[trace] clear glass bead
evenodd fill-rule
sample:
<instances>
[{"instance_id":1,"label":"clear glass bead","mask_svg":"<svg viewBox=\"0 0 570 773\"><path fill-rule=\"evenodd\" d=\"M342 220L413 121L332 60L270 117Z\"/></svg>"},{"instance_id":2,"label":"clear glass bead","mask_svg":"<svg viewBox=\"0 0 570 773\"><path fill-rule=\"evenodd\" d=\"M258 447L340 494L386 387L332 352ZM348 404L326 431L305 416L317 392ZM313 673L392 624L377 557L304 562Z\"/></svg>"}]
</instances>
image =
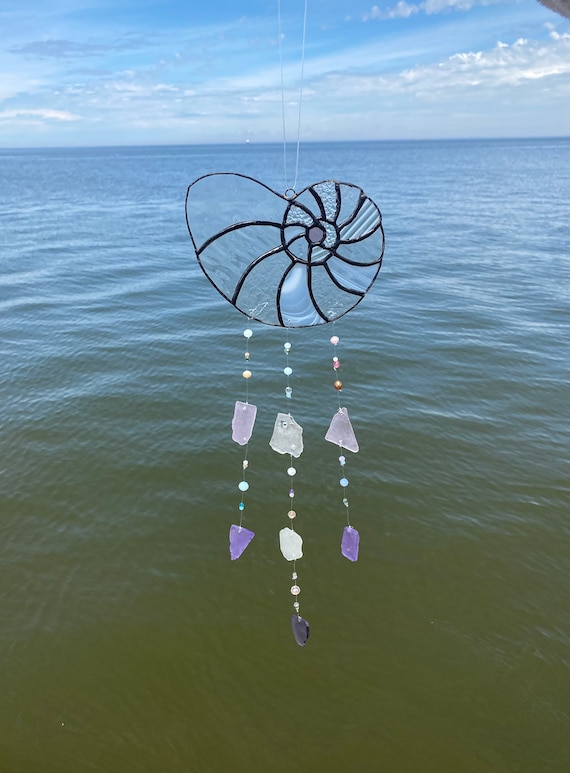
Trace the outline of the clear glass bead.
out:
<instances>
[{"instance_id":1,"label":"clear glass bead","mask_svg":"<svg viewBox=\"0 0 570 773\"><path fill-rule=\"evenodd\" d=\"M247 491L249 487L249 483L246 481L241 481L238 485L239 490L243 492Z\"/></svg>"},{"instance_id":2,"label":"clear glass bead","mask_svg":"<svg viewBox=\"0 0 570 773\"><path fill-rule=\"evenodd\" d=\"M289 492L289 496L290 498L294 498L295 494L294 489L291 488Z\"/></svg>"},{"instance_id":3,"label":"clear glass bead","mask_svg":"<svg viewBox=\"0 0 570 773\"><path fill-rule=\"evenodd\" d=\"M244 370L242 374L242 375L244 379L248 379L251 378L252 374L253 373L249 370Z\"/></svg>"},{"instance_id":4,"label":"clear glass bead","mask_svg":"<svg viewBox=\"0 0 570 773\"><path fill-rule=\"evenodd\" d=\"M289 519L293 520L296 516L296 512L293 510L289 510L287 516L288 514Z\"/></svg>"},{"instance_id":5,"label":"clear glass bead","mask_svg":"<svg viewBox=\"0 0 570 773\"><path fill-rule=\"evenodd\" d=\"M341 466L344 466L346 462L346 460L345 456L341 455L340 457L339 455L339 461Z\"/></svg>"},{"instance_id":6,"label":"clear glass bead","mask_svg":"<svg viewBox=\"0 0 570 773\"><path fill-rule=\"evenodd\" d=\"M291 398L292 394L292 388L290 387L286 387L285 390L285 395L287 398Z\"/></svg>"},{"instance_id":7,"label":"clear glass bead","mask_svg":"<svg viewBox=\"0 0 570 773\"><path fill-rule=\"evenodd\" d=\"M284 349L287 354L291 349L291 344L290 342L286 342L284 345Z\"/></svg>"},{"instance_id":8,"label":"clear glass bead","mask_svg":"<svg viewBox=\"0 0 570 773\"><path fill-rule=\"evenodd\" d=\"M291 594L295 596L299 595L301 591L300 587L296 584L291 587Z\"/></svg>"},{"instance_id":9,"label":"clear glass bead","mask_svg":"<svg viewBox=\"0 0 570 773\"><path fill-rule=\"evenodd\" d=\"M293 604L294 609L298 612L300 608L300 605L298 601L295 601Z\"/></svg>"},{"instance_id":10,"label":"clear glass bead","mask_svg":"<svg viewBox=\"0 0 570 773\"><path fill-rule=\"evenodd\" d=\"M243 333L244 337L248 339L252 337L253 333L253 331L252 330L248 328L249 329L245 329Z\"/></svg>"},{"instance_id":11,"label":"clear glass bead","mask_svg":"<svg viewBox=\"0 0 570 773\"><path fill-rule=\"evenodd\" d=\"M248 468L249 464L248 460L246 459L245 458L242 462L242 467L244 470Z\"/></svg>"},{"instance_id":12,"label":"clear glass bead","mask_svg":"<svg viewBox=\"0 0 570 773\"><path fill-rule=\"evenodd\" d=\"M293 467L289 467L287 470L287 474L292 477L293 476L296 474L296 469Z\"/></svg>"},{"instance_id":13,"label":"clear glass bead","mask_svg":"<svg viewBox=\"0 0 570 773\"><path fill-rule=\"evenodd\" d=\"M349 482L347 478L343 477L344 478L341 478L339 482L340 482L341 487L347 487L349 484Z\"/></svg>"},{"instance_id":14,"label":"clear glass bead","mask_svg":"<svg viewBox=\"0 0 570 773\"><path fill-rule=\"evenodd\" d=\"M299 577L298 576L297 572L293 572L292 575L292 579L295 580Z\"/></svg>"},{"instance_id":15,"label":"clear glass bead","mask_svg":"<svg viewBox=\"0 0 570 773\"><path fill-rule=\"evenodd\" d=\"M347 507L349 506L349 502L347 498L343 498L343 500L342 501L344 506Z\"/></svg>"},{"instance_id":16,"label":"clear glass bead","mask_svg":"<svg viewBox=\"0 0 570 773\"><path fill-rule=\"evenodd\" d=\"M284 368L284 374L288 376L292 375L293 371L291 367L288 366Z\"/></svg>"}]
</instances>

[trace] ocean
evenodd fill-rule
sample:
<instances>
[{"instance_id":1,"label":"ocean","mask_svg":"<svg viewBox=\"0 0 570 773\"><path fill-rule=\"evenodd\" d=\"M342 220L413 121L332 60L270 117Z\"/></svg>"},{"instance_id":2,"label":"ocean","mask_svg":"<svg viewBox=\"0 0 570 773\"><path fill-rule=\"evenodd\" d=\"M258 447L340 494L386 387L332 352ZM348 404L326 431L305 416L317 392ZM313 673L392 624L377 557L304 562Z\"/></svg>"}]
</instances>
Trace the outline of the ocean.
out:
<instances>
[{"instance_id":1,"label":"ocean","mask_svg":"<svg viewBox=\"0 0 570 773\"><path fill-rule=\"evenodd\" d=\"M387 245L380 275L361 304L334 324L346 406L361 450L346 460L351 523L360 532L360 556L354 564L340 555L340 540L346 520L337 448L323 439L339 400L333 386L331 324L289 331L249 321L218 294L199 268L186 227L184 205L187 186L200 175L224 171L242 173L284 192L282 147L271 145L0 150L0 773L473 773L566 773L570 764L569 679L569 357L570 159L568 139L307 144L301 147L299 189L333 178L360 186L381 208ZM295 527L303 537L303 558L296 562L302 614L312 626L309 642L301 649L291 634L291 566L279 552L278 531L288 524L289 460L268 447L276 414L289 408L303 428L304 452L295 463ZM259 409L251 442L243 524L257 535L238 561L229 560L228 526L238 522L243 449L230 439L234 402L244 399L244 335L251 328L248 397ZM284 343L291 342L292 400L284 399Z\"/></svg>"}]
</instances>

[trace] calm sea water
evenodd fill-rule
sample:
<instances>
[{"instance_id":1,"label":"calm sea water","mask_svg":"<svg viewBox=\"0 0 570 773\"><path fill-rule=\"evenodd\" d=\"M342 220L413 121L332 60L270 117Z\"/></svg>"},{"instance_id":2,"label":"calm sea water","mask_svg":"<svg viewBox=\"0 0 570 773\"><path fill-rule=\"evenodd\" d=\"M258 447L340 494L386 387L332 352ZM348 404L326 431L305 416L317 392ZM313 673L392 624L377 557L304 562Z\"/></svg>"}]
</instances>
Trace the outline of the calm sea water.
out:
<instances>
[{"instance_id":1,"label":"calm sea water","mask_svg":"<svg viewBox=\"0 0 570 773\"><path fill-rule=\"evenodd\" d=\"M368 297L337 325L344 391L361 450L348 460L351 520L361 533L360 561L353 565L340 556L339 545L344 519L337 453L322 437L338 404L332 385L330 326L285 332L259 325L253 327L250 398L260 409L252 443L245 524L258 535L238 562L228 560L228 527L238 516L242 450L229 438L233 402L243 398L244 318L215 293L195 262L184 221L184 191L193 178L211 171L241 171L283 191L281 148L269 146L0 151L0 772L5 773L379 773L566 773L570 759L568 586L570 551L568 516L569 141L541 140L306 145L301 156L301 185L332 177L361 185L383 210L387 244L384 267ZM305 452L297 464L296 501L305 554L298 567L303 615L311 622L311 639L301 650L290 635L290 568L276 544L288 507L286 461L267 446L276 412L284 409L283 342L292 341L294 416L304 426Z\"/></svg>"}]
</instances>

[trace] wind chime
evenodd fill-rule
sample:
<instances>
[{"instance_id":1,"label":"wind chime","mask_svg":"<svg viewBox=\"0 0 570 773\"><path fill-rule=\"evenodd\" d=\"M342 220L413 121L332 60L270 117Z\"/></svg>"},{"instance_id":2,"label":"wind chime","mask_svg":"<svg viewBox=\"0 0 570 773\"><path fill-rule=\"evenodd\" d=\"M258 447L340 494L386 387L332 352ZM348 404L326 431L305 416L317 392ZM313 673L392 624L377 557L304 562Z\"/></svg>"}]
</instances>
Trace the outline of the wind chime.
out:
<instances>
[{"instance_id":1,"label":"wind chime","mask_svg":"<svg viewBox=\"0 0 570 773\"><path fill-rule=\"evenodd\" d=\"M239 494L239 523L231 524L229 534L230 558L236 561L254 538L254 532L243 525L249 463L248 449L258 410L249 400L252 321L283 328L303 328L333 323L331 363L338 405L324 438L339 447L340 487L347 522L341 537L341 555L353 562L358 559L359 533L350 523L345 451L356 453L359 448L346 406L342 406L341 362L338 353L339 336L334 333L334 322L355 307L365 296L379 273L385 248L381 213L377 205L356 185L329 179L296 191L299 151L299 133L297 139L297 164L294 183L281 194L249 176L233 173L214 173L200 177L189 186L186 198L186 221L200 268L219 293L249 320L243 334L245 342L243 379L245 383L245 399L236 401L232 422L232 440L244 448ZM285 490L288 494L284 525L278 533L281 553L292 565L290 592L293 597L292 632L297 643L303 647L309 638L309 624L300 614L297 562L302 556L303 539L296 528L295 465L304 450L303 428L292 416L293 390L290 384L292 344L286 340L283 345L285 365L283 371L285 378L283 412L278 412L269 445L275 452L289 457ZM302 43L304 52L307 6L306 0ZM281 46L281 16L278 2L279 40ZM286 144L284 140L284 163L286 172Z\"/></svg>"}]
</instances>

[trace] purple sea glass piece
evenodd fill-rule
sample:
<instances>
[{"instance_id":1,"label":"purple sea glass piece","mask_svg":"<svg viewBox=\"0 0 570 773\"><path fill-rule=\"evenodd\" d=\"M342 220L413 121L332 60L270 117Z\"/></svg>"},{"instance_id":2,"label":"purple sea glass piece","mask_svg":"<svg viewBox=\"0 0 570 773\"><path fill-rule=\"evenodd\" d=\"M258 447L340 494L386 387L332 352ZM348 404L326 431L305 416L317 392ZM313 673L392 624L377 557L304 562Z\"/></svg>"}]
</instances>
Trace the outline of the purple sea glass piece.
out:
<instances>
[{"instance_id":1,"label":"purple sea glass piece","mask_svg":"<svg viewBox=\"0 0 570 773\"><path fill-rule=\"evenodd\" d=\"M353 562L357 561L359 549L359 532L351 526L346 526L343 531L343 535L341 545L341 552L344 557Z\"/></svg>"},{"instance_id":2,"label":"purple sea glass piece","mask_svg":"<svg viewBox=\"0 0 570 773\"><path fill-rule=\"evenodd\" d=\"M359 447L348 414L347 408L343 407L333 416L331 423L325 437L326 440L338 445L355 453L359 451Z\"/></svg>"},{"instance_id":3,"label":"purple sea glass piece","mask_svg":"<svg viewBox=\"0 0 570 773\"><path fill-rule=\"evenodd\" d=\"M234 411L234 415L232 421L232 439L237 443L241 445L246 445L252 435L254 425L257 411L257 407L253 404L236 401Z\"/></svg>"},{"instance_id":4,"label":"purple sea glass piece","mask_svg":"<svg viewBox=\"0 0 570 773\"><path fill-rule=\"evenodd\" d=\"M242 526L232 524L230 528L229 537L230 543L229 547L230 551L231 560L235 560L240 557L254 537L255 536L254 532Z\"/></svg>"},{"instance_id":5,"label":"purple sea glass piece","mask_svg":"<svg viewBox=\"0 0 570 773\"><path fill-rule=\"evenodd\" d=\"M296 643L300 646L304 646L309 638L310 632L310 627L308 622L297 614L293 614L291 618L291 624L293 633Z\"/></svg>"}]
</instances>

